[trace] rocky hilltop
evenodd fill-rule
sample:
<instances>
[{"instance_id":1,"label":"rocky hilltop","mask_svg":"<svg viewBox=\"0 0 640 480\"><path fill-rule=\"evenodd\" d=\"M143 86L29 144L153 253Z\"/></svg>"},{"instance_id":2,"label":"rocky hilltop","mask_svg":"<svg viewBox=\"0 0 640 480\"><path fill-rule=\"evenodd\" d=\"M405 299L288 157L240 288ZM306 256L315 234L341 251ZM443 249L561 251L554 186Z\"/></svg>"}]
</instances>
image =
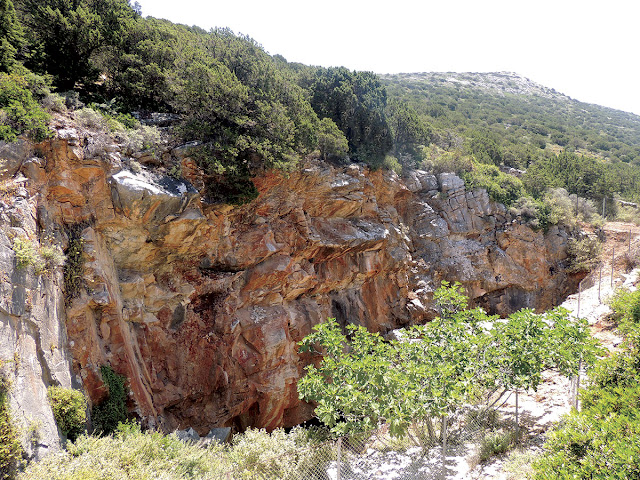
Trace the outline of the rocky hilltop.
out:
<instances>
[{"instance_id":1,"label":"rocky hilltop","mask_svg":"<svg viewBox=\"0 0 640 480\"><path fill-rule=\"evenodd\" d=\"M204 203L198 189L203 183L185 147L165 147L153 157L137 154L140 164L158 157L181 162L183 178L179 180L162 174L163 169L134 163L110 137L81 129L65 116L55 121L56 137L34 147L25 141L1 146L0 257L0 358L13 360L12 406L24 424L38 424L41 440L33 446L35 455L57 448L57 431L46 400L46 387L53 384L82 388L94 405L106 395L99 367L107 364L128 379L129 409L147 425L167 431L191 426L201 434L217 426L272 428L297 424L312 417L312 407L299 401L295 385L310 358L298 355L296 343L328 316L384 333L397 327L432 319L432 293L442 280L461 282L474 302L502 315L524 307L544 309L560 302L576 283L566 271L568 231L554 226L548 232L534 231L482 191L465 191L464 182L454 175L415 171L402 178L389 171L371 171L357 164L340 167L313 161L293 173L266 172L254 180L260 194L254 202L240 207ZM79 246L84 253L75 273L67 267L67 283L60 266L21 265L16 253L16 239L30 242L34 249L57 244L68 254Z\"/></svg>"}]
</instances>

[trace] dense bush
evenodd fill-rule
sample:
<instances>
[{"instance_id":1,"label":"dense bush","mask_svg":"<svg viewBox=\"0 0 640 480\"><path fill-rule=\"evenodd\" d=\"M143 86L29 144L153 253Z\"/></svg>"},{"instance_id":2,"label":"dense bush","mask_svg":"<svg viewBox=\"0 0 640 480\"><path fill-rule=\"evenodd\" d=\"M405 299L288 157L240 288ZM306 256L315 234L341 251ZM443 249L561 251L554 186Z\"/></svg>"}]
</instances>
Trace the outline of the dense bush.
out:
<instances>
[{"instance_id":1,"label":"dense bush","mask_svg":"<svg viewBox=\"0 0 640 480\"><path fill-rule=\"evenodd\" d=\"M100 369L103 381L108 388L108 395L101 403L94 406L91 414L94 432L103 435L107 435L115 431L119 424L127 421L127 411L126 404L127 394L125 388L125 377L118 374L108 365L103 365Z\"/></svg>"},{"instance_id":2,"label":"dense bush","mask_svg":"<svg viewBox=\"0 0 640 480\"><path fill-rule=\"evenodd\" d=\"M87 412L87 402L82 392L73 389L56 386L52 386L47 389L47 396L52 409L57 424L62 434L67 436L71 440L75 440L86 428Z\"/></svg>"},{"instance_id":3,"label":"dense bush","mask_svg":"<svg viewBox=\"0 0 640 480\"><path fill-rule=\"evenodd\" d=\"M468 190L481 188L486 190L492 200L496 201L505 205L509 206L524 195L525 192L521 181L516 177L501 172L497 166L480 163L476 163L472 170L462 173L462 177Z\"/></svg>"},{"instance_id":4,"label":"dense bush","mask_svg":"<svg viewBox=\"0 0 640 480\"><path fill-rule=\"evenodd\" d=\"M66 451L48 456L40 462L32 463L19 478L25 480L137 480L145 479L184 480L254 479L293 480L315 478L333 458L332 448L311 430L295 428L289 434L278 428L271 433L260 430L249 429L245 433L236 435L232 445L214 444L204 447L179 440L176 435L166 435L156 432L142 432L137 424L128 423L120 425L112 435L101 437L81 436L74 443L68 442ZM234 477L226 477L229 472Z\"/></svg>"},{"instance_id":5,"label":"dense bush","mask_svg":"<svg viewBox=\"0 0 640 480\"><path fill-rule=\"evenodd\" d=\"M25 480L136 480L144 479L191 480L211 480L223 478L226 471L231 471L231 465L221 453L223 446L213 446L205 449L199 446L184 443L174 435L166 436L156 432L142 433L139 426L132 424L125 424L118 428L113 435L103 437L81 436L73 443L68 443L66 452L48 455L43 461L32 463L19 478Z\"/></svg>"},{"instance_id":6,"label":"dense bush","mask_svg":"<svg viewBox=\"0 0 640 480\"><path fill-rule=\"evenodd\" d=\"M588 236L581 239L569 239L567 247L567 252L569 259L568 272L587 272L593 270L599 263L602 250L602 244L597 238Z\"/></svg>"},{"instance_id":7,"label":"dense bush","mask_svg":"<svg viewBox=\"0 0 640 480\"><path fill-rule=\"evenodd\" d=\"M42 80L34 75L24 75L0 73L0 140L10 142L16 140L17 136L25 133L35 141L40 141L51 136L48 126L49 116L40 106L37 100L38 96L44 95L46 88Z\"/></svg>"},{"instance_id":8,"label":"dense bush","mask_svg":"<svg viewBox=\"0 0 640 480\"><path fill-rule=\"evenodd\" d=\"M0 361L0 480L9 480L13 478L16 472L16 469L22 457L22 447L19 440L18 430L13 421L10 411L8 395L10 383L4 371L2 370L4 362Z\"/></svg>"}]
</instances>

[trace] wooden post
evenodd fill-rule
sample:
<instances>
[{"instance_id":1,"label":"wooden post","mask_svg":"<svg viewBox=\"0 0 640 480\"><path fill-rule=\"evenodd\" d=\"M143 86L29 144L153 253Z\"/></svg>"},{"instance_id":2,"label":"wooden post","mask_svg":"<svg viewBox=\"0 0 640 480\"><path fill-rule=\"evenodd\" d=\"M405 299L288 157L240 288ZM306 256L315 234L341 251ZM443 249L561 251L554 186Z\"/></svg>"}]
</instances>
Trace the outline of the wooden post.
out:
<instances>
[{"instance_id":1,"label":"wooden post","mask_svg":"<svg viewBox=\"0 0 640 480\"><path fill-rule=\"evenodd\" d=\"M337 480L341 480L341 449L342 437L338 437L337 448Z\"/></svg>"},{"instance_id":2,"label":"wooden post","mask_svg":"<svg viewBox=\"0 0 640 480\"><path fill-rule=\"evenodd\" d=\"M603 196L603 201L602 216L603 220L605 217L605 210L606 200L606 196Z\"/></svg>"}]
</instances>

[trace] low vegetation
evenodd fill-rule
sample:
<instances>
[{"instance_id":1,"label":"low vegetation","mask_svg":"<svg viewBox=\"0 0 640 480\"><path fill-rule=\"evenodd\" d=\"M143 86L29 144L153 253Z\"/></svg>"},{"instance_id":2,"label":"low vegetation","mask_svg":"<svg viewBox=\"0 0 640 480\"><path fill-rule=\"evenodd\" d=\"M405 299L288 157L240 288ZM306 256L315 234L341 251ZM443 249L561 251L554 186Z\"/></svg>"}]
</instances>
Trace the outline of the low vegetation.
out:
<instances>
[{"instance_id":1,"label":"low vegetation","mask_svg":"<svg viewBox=\"0 0 640 480\"><path fill-rule=\"evenodd\" d=\"M22 460L22 456L23 450L19 438L19 430L15 424L10 410L8 394L11 387L10 381L4 370L6 362L0 361L0 480L9 480L13 479Z\"/></svg>"},{"instance_id":2,"label":"low vegetation","mask_svg":"<svg viewBox=\"0 0 640 480\"><path fill-rule=\"evenodd\" d=\"M84 251L84 242L82 236L82 231L85 225L81 224L78 224L67 227L66 231L69 241L66 253L66 259L63 266L64 296L66 307L70 306L74 298L78 298L85 287L83 276L84 260L85 262Z\"/></svg>"},{"instance_id":3,"label":"low vegetation","mask_svg":"<svg viewBox=\"0 0 640 480\"><path fill-rule=\"evenodd\" d=\"M94 406L91 414L94 432L101 435L107 435L115 431L119 424L127 421L127 411L126 404L127 394L125 388L126 378L113 371L111 367L107 365L102 365L100 370L103 381L108 388L108 395L101 403Z\"/></svg>"},{"instance_id":4,"label":"low vegetation","mask_svg":"<svg viewBox=\"0 0 640 480\"><path fill-rule=\"evenodd\" d=\"M535 462L535 479L540 480L564 478L633 479L640 478L640 422L638 418L638 400L640 394L640 289L634 292L618 291L610 303L614 312L613 319L626 337L619 351L599 361L590 374L590 383L580 396L582 405L581 410L572 412L548 437L543 456Z\"/></svg>"},{"instance_id":5,"label":"low vegetation","mask_svg":"<svg viewBox=\"0 0 640 480\"><path fill-rule=\"evenodd\" d=\"M47 390L47 396L50 404L58 427L62 434L66 436L69 440L75 440L80 434L86 430L87 414L87 402L82 392L70 388L66 388L58 386L50 386Z\"/></svg>"},{"instance_id":6,"label":"low vegetation","mask_svg":"<svg viewBox=\"0 0 640 480\"><path fill-rule=\"evenodd\" d=\"M45 274L63 265L65 261L65 257L60 248L55 245L40 245L24 237L17 236L13 239L12 246L15 256L17 269L27 269L31 267L37 275Z\"/></svg>"},{"instance_id":7,"label":"low vegetation","mask_svg":"<svg viewBox=\"0 0 640 480\"><path fill-rule=\"evenodd\" d=\"M236 436L232 444L223 445L215 443L206 447L182 441L175 435L166 435L156 432L142 432L138 424L131 423L119 424L113 434L103 437L81 436L76 440L67 444L66 451L46 457L43 461L31 464L18 479L23 480L134 480L159 478L167 480L214 480L232 478L237 480L259 478L278 480L312 478L314 473L319 474L332 458L331 451L323 447L323 439L299 427L286 434L281 428L267 434L264 430L247 430L244 434Z\"/></svg>"}]
</instances>

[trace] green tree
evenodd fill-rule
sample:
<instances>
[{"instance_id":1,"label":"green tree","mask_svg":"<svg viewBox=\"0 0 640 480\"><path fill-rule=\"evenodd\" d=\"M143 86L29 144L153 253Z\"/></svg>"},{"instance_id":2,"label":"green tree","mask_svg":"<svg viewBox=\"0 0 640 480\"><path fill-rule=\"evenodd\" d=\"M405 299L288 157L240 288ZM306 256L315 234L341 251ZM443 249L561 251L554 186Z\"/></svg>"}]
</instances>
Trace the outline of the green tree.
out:
<instances>
[{"instance_id":1,"label":"green tree","mask_svg":"<svg viewBox=\"0 0 640 480\"><path fill-rule=\"evenodd\" d=\"M26 65L41 73L47 72L54 76L55 85L64 90L72 89L78 81L91 83L97 79L97 71L93 62L93 55L100 49L115 45L120 41L121 36L127 25L137 15L126 0L17 0L27 30L31 51Z\"/></svg>"},{"instance_id":2,"label":"green tree","mask_svg":"<svg viewBox=\"0 0 640 480\"><path fill-rule=\"evenodd\" d=\"M332 120L328 118L324 118L319 122L318 135L318 144L321 156L325 161L329 158L335 158L341 160L345 158L348 152L348 141L342 132Z\"/></svg>"},{"instance_id":3,"label":"green tree","mask_svg":"<svg viewBox=\"0 0 640 480\"><path fill-rule=\"evenodd\" d=\"M570 320L567 310L555 309L544 315L536 315L530 310L519 311L503 321L489 316L480 308L470 309L459 285L450 286L445 283L433 294L440 315L430 323L405 329L402 340L384 341L378 334L369 332L363 326L347 325L344 333L334 319L316 326L314 332L300 342L300 350L321 353L323 358L318 364L306 366L306 374L298 383L299 397L316 403L316 416L338 433L366 430L388 421L392 435L402 435L413 422L430 422L431 418L445 416L471 397L483 392L537 389L544 370L555 369L566 375L577 372L579 361L590 362L595 358L595 343L590 340L586 322Z\"/></svg>"},{"instance_id":4,"label":"green tree","mask_svg":"<svg viewBox=\"0 0 640 480\"><path fill-rule=\"evenodd\" d=\"M0 0L0 72L7 72L11 70L15 64L15 57L24 42L22 27L18 20L13 4L11 0Z\"/></svg>"},{"instance_id":5,"label":"green tree","mask_svg":"<svg viewBox=\"0 0 640 480\"><path fill-rule=\"evenodd\" d=\"M385 114L385 109L387 100L386 91L376 75L371 72L353 72L343 67L326 69L320 68L316 69L314 75L303 80L303 84L311 93L311 105L320 118L331 118L345 135L349 144L350 155L356 159L378 167L394 144Z\"/></svg>"},{"instance_id":6,"label":"green tree","mask_svg":"<svg viewBox=\"0 0 640 480\"><path fill-rule=\"evenodd\" d=\"M418 154L418 147L422 145L427 145L430 143L431 133L429 126L425 123L415 110L408 102L394 99L388 103L386 113L388 121L393 137L393 151L396 156L408 156L417 158Z\"/></svg>"},{"instance_id":7,"label":"green tree","mask_svg":"<svg viewBox=\"0 0 640 480\"><path fill-rule=\"evenodd\" d=\"M28 134L34 141L40 141L52 135L48 127L49 116L39 105L32 91L39 92L45 91L46 87L40 78L32 74L23 75L0 73L0 140L11 142L16 140L17 136L24 133Z\"/></svg>"}]
</instances>

